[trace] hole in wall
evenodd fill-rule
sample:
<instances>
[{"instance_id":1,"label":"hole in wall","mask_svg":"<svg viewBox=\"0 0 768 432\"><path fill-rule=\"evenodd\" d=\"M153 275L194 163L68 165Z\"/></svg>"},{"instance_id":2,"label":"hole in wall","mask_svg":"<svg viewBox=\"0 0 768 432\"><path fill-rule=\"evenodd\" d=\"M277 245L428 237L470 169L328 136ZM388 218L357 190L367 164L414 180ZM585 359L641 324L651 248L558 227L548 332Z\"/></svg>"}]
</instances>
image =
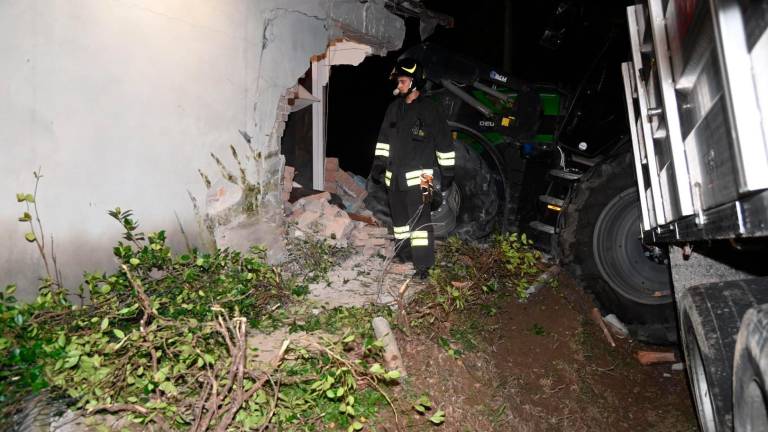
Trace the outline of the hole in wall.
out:
<instances>
[{"instance_id":1,"label":"hole in wall","mask_svg":"<svg viewBox=\"0 0 768 432\"><path fill-rule=\"evenodd\" d=\"M295 168L293 181L304 187L312 187L312 113L311 102L302 101L297 97L288 101L292 111L288 116L281 142L281 153L285 158L285 165ZM312 94L311 68L309 68L302 77L298 79L297 83L304 91L297 89L296 97L300 91L305 97L307 93Z\"/></svg>"},{"instance_id":2,"label":"hole in wall","mask_svg":"<svg viewBox=\"0 0 768 432\"><path fill-rule=\"evenodd\" d=\"M372 164L375 145L386 108L393 98L392 91L394 84L388 79L397 55L390 55L385 57L369 56L358 66L340 65L332 67L328 88L327 123L327 140L326 153L328 157L338 158L340 167L348 172L367 178Z\"/></svg>"}]
</instances>

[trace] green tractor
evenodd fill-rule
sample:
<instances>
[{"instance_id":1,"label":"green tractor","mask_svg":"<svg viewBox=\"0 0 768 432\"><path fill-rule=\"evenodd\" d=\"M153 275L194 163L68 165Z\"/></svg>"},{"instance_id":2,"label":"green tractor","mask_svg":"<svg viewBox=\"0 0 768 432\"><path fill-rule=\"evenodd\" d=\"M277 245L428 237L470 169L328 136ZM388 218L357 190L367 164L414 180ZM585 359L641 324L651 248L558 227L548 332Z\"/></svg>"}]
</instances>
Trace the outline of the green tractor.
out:
<instances>
[{"instance_id":1,"label":"green tractor","mask_svg":"<svg viewBox=\"0 0 768 432\"><path fill-rule=\"evenodd\" d=\"M432 212L436 236L458 235L463 238L476 240L484 238L495 229L500 231L521 230L521 225L541 209L522 191L528 164L548 165L554 150L556 128L561 118L563 95L553 86L530 85L434 45L422 43L402 55L423 61L428 80L427 95L441 104L447 114L457 152L456 189L444 192L443 205ZM370 181L368 206L380 220L389 221L383 185ZM550 241L542 241L542 247L549 247Z\"/></svg>"},{"instance_id":2,"label":"green tractor","mask_svg":"<svg viewBox=\"0 0 768 432\"><path fill-rule=\"evenodd\" d=\"M576 91L568 92L553 85L528 83L432 44L424 43L407 50L402 56L421 60L428 78L427 95L441 103L447 113L457 154L455 187L442 192L442 205L432 211L436 237L456 236L479 241L495 231L523 231L541 249L557 258L595 298L605 314L615 313L638 339L650 342L673 342L676 337L667 258L661 250L644 245L638 237L640 222L626 119L621 99L615 100L612 86L620 86L620 75L607 63L595 68ZM379 220L389 223L385 186L369 178L366 205Z\"/></svg>"}]
</instances>

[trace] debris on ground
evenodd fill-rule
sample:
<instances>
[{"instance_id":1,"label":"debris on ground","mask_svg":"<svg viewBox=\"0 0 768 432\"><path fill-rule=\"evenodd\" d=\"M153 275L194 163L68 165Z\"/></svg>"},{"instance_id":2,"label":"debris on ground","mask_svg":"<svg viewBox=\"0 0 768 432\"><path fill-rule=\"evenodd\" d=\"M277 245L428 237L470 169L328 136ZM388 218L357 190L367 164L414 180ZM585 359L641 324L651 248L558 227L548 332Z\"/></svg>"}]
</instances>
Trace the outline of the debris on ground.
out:
<instances>
[{"instance_id":1,"label":"debris on ground","mask_svg":"<svg viewBox=\"0 0 768 432\"><path fill-rule=\"evenodd\" d=\"M360 306L368 304L395 304L400 300L410 301L422 285L416 284L401 300L398 289L414 271L412 263L394 263L391 259L394 253L394 241L388 229L378 224L362 205L362 201L354 207L358 213L348 213L332 203L332 194L326 191L302 197L293 202L285 204L288 222L288 261L283 267L287 269L289 274L314 274L317 267L317 256L332 256L333 252L313 254L313 250L321 249L330 245L337 251L346 250L343 258L326 264L321 277L308 280L308 298L329 308L345 306ZM346 184L348 175L338 168L338 161L333 158L327 158L327 172L331 172L340 185ZM365 196L363 191L356 191L358 199ZM354 190L350 185L335 190Z\"/></svg>"},{"instance_id":2,"label":"debris on ground","mask_svg":"<svg viewBox=\"0 0 768 432\"><path fill-rule=\"evenodd\" d=\"M338 158L325 158L325 175L324 190L337 194L341 197L347 211L355 213L364 207L363 201L367 195L364 178L347 172L340 168Z\"/></svg>"},{"instance_id":3,"label":"debris on ground","mask_svg":"<svg viewBox=\"0 0 768 432\"><path fill-rule=\"evenodd\" d=\"M355 227L356 222L352 221L345 211L329 203L330 195L325 192L320 194L304 197L292 204L288 219L289 224L295 224L294 236L312 235L326 239L332 244L343 247L347 246L350 234Z\"/></svg>"},{"instance_id":4,"label":"debris on ground","mask_svg":"<svg viewBox=\"0 0 768 432\"><path fill-rule=\"evenodd\" d=\"M407 376L406 372L401 354L394 334L386 318L382 317L375 317L372 321L374 332L378 340L380 340L383 346L383 356L385 365L387 369L400 371L402 376Z\"/></svg>"},{"instance_id":5,"label":"debris on ground","mask_svg":"<svg viewBox=\"0 0 768 432\"><path fill-rule=\"evenodd\" d=\"M247 429L421 431L436 426L445 431L476 430L492 431L589 430L610 427L614 430L687 430L695 426L678 364L659 372L652 366L642 369L630 359L635 346L629 336L614 342L607 327L622 327L583 306L584 294L559 288L567 278L556 265L547 263L525 236L512 233L494 236L482 245L451 238L438 244L437 262L426 281L412 281L413 265L391 262L394 245L387 228L379 226L362 204L359 180L340 169L337 160L328 159L326 183L334 193L302 190L299 198L296 187L283 189L287 219L284 260L274 267L265 261L265 249L252 248L248 254L225 249L209 253L193 250L175 257L169 250L164 233L142 234L127 211L113 214L127 231L114 253L122 266L113 274L88 275L84 285L91 303L77 308L49 286L40 293L51 298L28 309L10 301L12 288L2 292L3 344L8 334L34 357L31 364L0 364L3 377L26 371L22 379L11 381L31 386L36 376L52 389L32 403L4 407L6 418L37 422L43 405L56 405L73 432L97 425L119 425L130 430L153 428L204 430ZM662 359L664 354L641 348L637 359ZM616 348L604 350L595 340L600 331ZM231 200L223 185L210 202ZM292 184L294 171L286 167L283 184ZM650 381L639 385L635 374ZM581 298L578 308L571 297Z\"/></svg>"},{"instance_id":6,"label":"debris on ground","mask_svg":"<svg viewBox=\"0 0 768 432\"><path fill-rule=\"evenodd\" d=\"M643 351L638 351L634 354L640 364L647 366L648 365L662 363L675 363L677 360L675 353L671 352Z\"/></svg>"},{"instance_id":7,"label":"debris on ground","mask_svg":"<svg viewBox=\"0 0 768 432\"><path fill-rule=\"evenodd\" d=\"M529 288L527 288L525 292L527 296L533 295L545 286L559 274L561 270L560 266L554 265L546 271L539 276L533 284L531 284Z\"/></svg>"},{"instance_id":8,"label":"debris on ground","mask_svg":"<svg viewBox=\"0 0 768 432\"><path fill-rule=\"evenodd\" d=\"M612 347L617 346L612 336L610 331L608 329L600 312L597 308L592 308L590 314L590 318L599 326L602 331L604 336L608 342Z\"/></svg>"},{"instance_id":9,"label":"debris on ground","mask_svg":"<svg viewBox=\"0 0 768 432\"><path fill-rule=\"evenodd\" d=\"M611 313L603 317L603 320L616 336L620 338L625 338L630 336L629 330L626 326L615 314Z\"/></svg>"}]
</instances>

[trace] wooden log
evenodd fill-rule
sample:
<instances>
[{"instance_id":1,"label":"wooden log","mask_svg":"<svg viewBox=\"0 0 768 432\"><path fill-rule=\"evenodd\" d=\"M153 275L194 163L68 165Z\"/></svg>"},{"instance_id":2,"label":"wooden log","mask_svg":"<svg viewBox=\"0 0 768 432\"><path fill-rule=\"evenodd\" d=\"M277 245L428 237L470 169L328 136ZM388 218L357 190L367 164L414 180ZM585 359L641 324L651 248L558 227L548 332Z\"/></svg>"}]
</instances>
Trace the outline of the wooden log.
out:
<instances>
[{"instance_id":1,"label":"wooden log","mask_svg":"<svg viewBox=\"0 0 768 432\"><path fill-rule=\"evenodd\" d=\"M383 354L385 367L389 370L398 370L402 376L406 376L406 373L402 357L399 350L395 337L387 320L382 317L377 317L373 319L373 326L376 337L382 341L384 353Z\"/></svg>"},{"instance_id":2,"label":"wooden log","mask_svg":"<svg viewBox=\"0 0 768 432\"><path fill-rule=\"evenodd\" d=\"M352 213L348 212L347 213L350 219L357 221L364 222L369 225L378 226L379 226L379 224L377 220L370 216L362 215L356 213Z\"/></svg>"},{"instance_id":3,"label":"wooden log","mask_svg":"<svg viewBox=\"0 0 768 432\"><path fill-rule=\"evenodd\" d=\"M610 332L606 326L603 320L602 316L597 308L592 308L590 316L595 323L602 329L604 335L612 347L616 346L615 342Z\"/></svg>"},{"instance_id":4,"label":"wooden log","mask_svg":"<svg viewBox=\"0 0 768 432\"><path fill-rule=\"evenodd\" d=\"M642 365L648 365L662 363L675 363L677 360L674 352L669 352L641 351L636 351L635 356Z\"/></svg>"}]
</instances>

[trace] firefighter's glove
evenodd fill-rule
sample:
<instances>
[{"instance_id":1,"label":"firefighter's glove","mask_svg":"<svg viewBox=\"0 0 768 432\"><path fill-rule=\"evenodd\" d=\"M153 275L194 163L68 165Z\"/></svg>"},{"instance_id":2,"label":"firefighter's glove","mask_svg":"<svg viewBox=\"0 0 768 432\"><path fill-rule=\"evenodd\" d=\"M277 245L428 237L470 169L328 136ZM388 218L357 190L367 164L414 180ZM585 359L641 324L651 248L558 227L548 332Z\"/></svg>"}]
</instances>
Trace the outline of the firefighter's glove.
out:
<instances>
[{"instance_id":1,"label":"firefighter's glove","mask_svg":"<svg viewBox=\"0 0 768 432\"><path fill-rule=\"evenodd\" d=\"M422 201L424 204L431 205L432 197L434 192L433 179L432 175L426 174L421 174L420 182L420 186L422 195Z\"/></svg>"},{"instance_id":2,"label":"firefighter's glove","mask_svg":"<svg viewBox=\"0 0 768 432\"><path fill-rule=\"evenodd\" d=\"M436 190L435 190L432 195L432 199L430 205L431 212L432 211L437 211L442 205L444 201L444 198L446 194L445 192L440 193Z\"/></svg>"},{"instance_id":3,"label":"firefighter's glove","mask_svg":"<svg viewBox=\"0 0 768 432\"><path fill-rule=\"evenodd\" d=\"M384 183L384 178L385 166L382 164L374 163L371 168L370 177L375 183Z\"/></svg>"}]
</instances>

